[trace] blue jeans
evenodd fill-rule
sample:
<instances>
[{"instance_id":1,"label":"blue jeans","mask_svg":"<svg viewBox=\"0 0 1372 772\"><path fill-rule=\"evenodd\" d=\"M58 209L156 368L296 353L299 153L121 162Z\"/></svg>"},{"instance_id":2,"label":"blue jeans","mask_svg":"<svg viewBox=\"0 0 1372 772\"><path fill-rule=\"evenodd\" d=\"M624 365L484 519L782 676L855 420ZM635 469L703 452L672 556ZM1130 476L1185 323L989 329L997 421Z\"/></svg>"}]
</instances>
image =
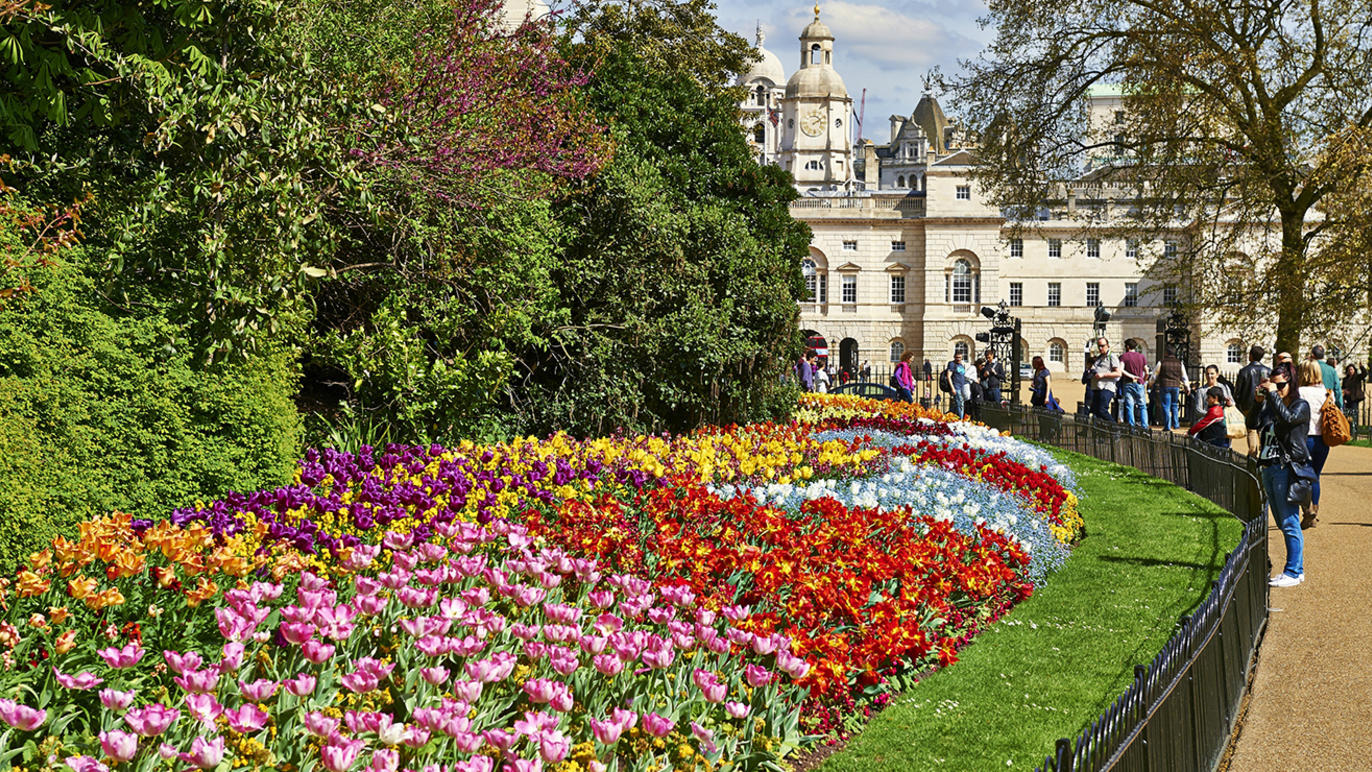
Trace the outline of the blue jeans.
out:
<instances>
[{"instance_id":1,"label":"blue jeans","mask_svg":"<svg viewBox=\"0 0 1372 772\"><path fill-rule=\"evenodd\" d=\"M1163 429L1168 430L1179 428L1180 389L1177 387L1161 388L1162 395Z\"/></svg>"},{"instance_id":2,"label":"blue jeans","mask_svg":"<svg viewBox=\"0 0 1372 772\"><path fill-rule=\"evenodd\" d=\"M955 388L953 392L950 396L950 412L960 417L964 416L965 405L965 401L960 389Z\"/></svg>"},{"instance_id":3,"label":"blue jeans","mask_svg":"<svg viewBox=\"0 0 1372 772\"><path fill-rule=\"evenodd\" d=\"M913 398L911 390L903 386L898 386L897 389L900 400L909 403L913 403Z\"/></svg>"},{"instance_id":4,"label":"blue jeans","mask_svg":"<svg viewBox=\"0 0 1372 772\"><path fill-rule=\"evenodd\" d=\"M1148 427L1146 408L1146 394L1144 386L1136 382L1123 384L1121 397L1122 401L1121 413L1127 425Z\"/></svg>"},{"instance_id":5,"label":"blue jeans","mask_svg":"<svg viewBox=\"0 0 1372 772\"><path fill-rule=\"evenodd\" d=\"M1111 413L1111 403L1115 395L1114 390L1102 389L1098 389L1094 392L1093 399L1093 414L1097 416L1101 420L1114 422Z\"/></svg>"},{"instance_id":6,"label":"blue jeans","mask_svg":"<svg viewBox=\"0 0 1372 772\"><path fill-rule=\"evenodd\" d=\"M1001 389L997 387L998 388L990 388L986 389L984 399L985 401L994 405L998 405L1002 400L1002 394Z\"/></svg>"},{"instance_id":7,"label":"blue jeans","mask_svg":"<svg viewBox=\"0 0 1372 772\"><path fill-rule=\"evenodd\" d=\"M1283 573L1295 577L1303 576L1303 538L1301 529L1299 506L1288 502L1287 495L1290 482L1290 474L1285 465L1279 463L1262 468L1262 481L1274 520L1284 536L1287 558Z\"/></svg>"},{"instance_id":8,"label":"blue jeans","mask_svg":"<svg viewBox=\"0 0 1372 772\"><path fill-rule=\"evenodd\" d=\"M1320 499L1320 477L1328 457L1330 449L1318 435L1308 435L1306 442L1308 451L1310 455L1310 463L1316 473L1316 479L1313 486L1312 505L1318 506Z\"/></svg>"}]
</instances>

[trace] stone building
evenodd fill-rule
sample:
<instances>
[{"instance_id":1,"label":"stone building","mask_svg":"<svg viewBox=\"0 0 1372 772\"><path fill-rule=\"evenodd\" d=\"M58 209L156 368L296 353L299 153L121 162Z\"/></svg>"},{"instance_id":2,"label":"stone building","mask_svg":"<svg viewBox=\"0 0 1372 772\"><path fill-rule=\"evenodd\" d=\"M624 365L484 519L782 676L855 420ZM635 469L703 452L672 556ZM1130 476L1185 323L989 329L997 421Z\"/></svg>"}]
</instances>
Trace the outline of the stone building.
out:
<instances>
[{"instance_id":1,"label":"stone building","mask_svg":"<svg viewBox=\"0 0 1372 772\"><path fill-rule=\"evenodd\" d=\"M888 142L879 145L851 134L852 101L836 69L835 39L816 8L815 19L801 32L799 68L785 81L779 58L759 45L761 59L739 82L750 90L743 117L759 162L776 164L792 173L802 197L791 205L792 215L810 225L814 236L802 267L810 297L801 304L801 329L826 348L836 366L887 365L908 349L939 366L957 350L973 353L976 333L988 329L980 307L1005 302L1022 322L1021 354L1024 362L1041 355L1054 371L1079 373L1098 305L1112 314L1104 329L1119 352L1125 339L1134 339L1150 359L1157 359L1157 324L1184 292L1158 267L1187 244L1183 228L1144 240L1125 239L1108 226L1116 191L1086 175L1065 185L1062 206L1037 213L1033 229L1016 229L967 178L975 157L975 139L945 116L934 95L924 94L909 116L891 116ZM1256 342L1270 349L1272 340L1250 341L1202 319L1192 325L1193 361L1233 370L1246 363L1248 346ZM1092 95L1091 122L1108 132L1124 123L1119 92L1102 89ZM1344 339L1327 342L1349 354L1349 344L1365 349L1352 332Z\"/></svg>"}]
</instances>

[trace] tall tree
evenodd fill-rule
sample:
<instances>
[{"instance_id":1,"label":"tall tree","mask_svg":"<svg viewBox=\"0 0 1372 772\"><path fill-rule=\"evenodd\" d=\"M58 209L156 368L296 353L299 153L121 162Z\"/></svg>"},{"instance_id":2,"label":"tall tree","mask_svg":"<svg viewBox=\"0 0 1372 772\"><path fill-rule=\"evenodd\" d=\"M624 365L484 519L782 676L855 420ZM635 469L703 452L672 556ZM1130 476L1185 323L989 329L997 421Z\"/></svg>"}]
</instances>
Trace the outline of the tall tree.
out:
<instances>
[{"instance_id":1,"label":"tall tree","mask_svg":"<svg viewBox=\"0 0 1372 772\"><path fill-rule=\"evenodd\" d=\"M960 112L986 126L976 176L996 202L1033 212L1064 196L1063 185L1112 183L1122 194L1115 225L1139 233L1185 230L1192 242L1173 269L1195 289L1192 302L1237 322L1252 320L1256 313L1275 331L1278 348L1297 351L1302 334L1324 332L1351 313L1319 253L1337 222L1319 215L1323 204L1368 170L1369 157L1351 162L1338 148L1348 135L1372 126L1372 18L1361 0L1263 0L1241 3L1201 0L992 0L986 23L997 28L997 40L950 85ZM1091 91L1106 85L1122 94L1127 120L1121 127L1090 125L1086 104Z\"/></svg>"}]
</instances>

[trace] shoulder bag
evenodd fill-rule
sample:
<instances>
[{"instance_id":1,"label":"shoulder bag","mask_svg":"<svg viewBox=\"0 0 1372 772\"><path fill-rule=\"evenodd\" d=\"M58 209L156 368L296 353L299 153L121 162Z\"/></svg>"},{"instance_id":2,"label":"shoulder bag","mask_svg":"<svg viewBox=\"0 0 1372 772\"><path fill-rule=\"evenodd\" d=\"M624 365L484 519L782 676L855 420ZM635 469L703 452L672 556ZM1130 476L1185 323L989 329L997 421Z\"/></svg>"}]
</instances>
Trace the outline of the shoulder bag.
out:
<instances>
[{"instance_id":1,"label":"shoulder bag","mask_svg":"<svg viewBox=\"0 0 1372 772\"><path fill-rule=\"evenodd\" d=\"M1224 413L1224 417L1226 424L1226 431L1228 439L1241 439L1247 436L1247 430L1244 413L1236 406L1230 405L1225 408Z\"/></svg>"},{"instance_id":2,"label":"shoulder bag","mask_svg":"<svg viewBox=\"0 0 1372 772\"><path fill-rule=\"evenodd\" d=\"M1332 448L1349 442L1351 438L1351 427L1347 418L1335 403L1333 390L1327 390L1327 398L1321 409L1320 425L1321 437L1325 445Z\"/></svg>"}]
</instances>

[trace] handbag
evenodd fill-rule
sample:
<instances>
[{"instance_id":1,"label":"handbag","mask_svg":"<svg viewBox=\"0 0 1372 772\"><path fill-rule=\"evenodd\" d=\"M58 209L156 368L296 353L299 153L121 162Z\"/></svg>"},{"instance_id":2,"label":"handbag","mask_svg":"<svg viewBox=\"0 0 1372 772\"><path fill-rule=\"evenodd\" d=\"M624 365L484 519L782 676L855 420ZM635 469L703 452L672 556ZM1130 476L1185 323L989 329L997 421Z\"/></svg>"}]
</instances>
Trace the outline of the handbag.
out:
<instances>
[{"instance_id":1,"label":"handbag","mask_svg":"<svg viewBox=\"0 0 1372 772\"><path fill-rule=\"evenodd\" d=\"M1321 408L1320 429L1321 437L1325 445L1332 448L1347 443L1351 438L1351 427L1347 418L1335 403L1332 389L1327 391L1327 399Z\"/></svg>"},{"instance_id":2,"label":"handbag","mask_svg":"<svg viewBox=\"0 0 1372 772\"><path fill-rule=\"evenodd\" d=\"M1287 461L1286 464L1289 475L1289 481L1287 497L1288 503L1303 506L1311 503L1313 496L1313 487L1318 475L1308 462Z\"/></svg>"},{"instance_id":3,"label":"handbag","mask_svg":"<svg viewBox=\"0 0 1372 772\"><path fill-rule=\"evenodd\" d=\"M1227 437L1232 440L1245 438L1247 434L1247 429L1244 415L1240 409L1232 405L1225 408L1224 413Z\"/></svg>"}]
</instances>

